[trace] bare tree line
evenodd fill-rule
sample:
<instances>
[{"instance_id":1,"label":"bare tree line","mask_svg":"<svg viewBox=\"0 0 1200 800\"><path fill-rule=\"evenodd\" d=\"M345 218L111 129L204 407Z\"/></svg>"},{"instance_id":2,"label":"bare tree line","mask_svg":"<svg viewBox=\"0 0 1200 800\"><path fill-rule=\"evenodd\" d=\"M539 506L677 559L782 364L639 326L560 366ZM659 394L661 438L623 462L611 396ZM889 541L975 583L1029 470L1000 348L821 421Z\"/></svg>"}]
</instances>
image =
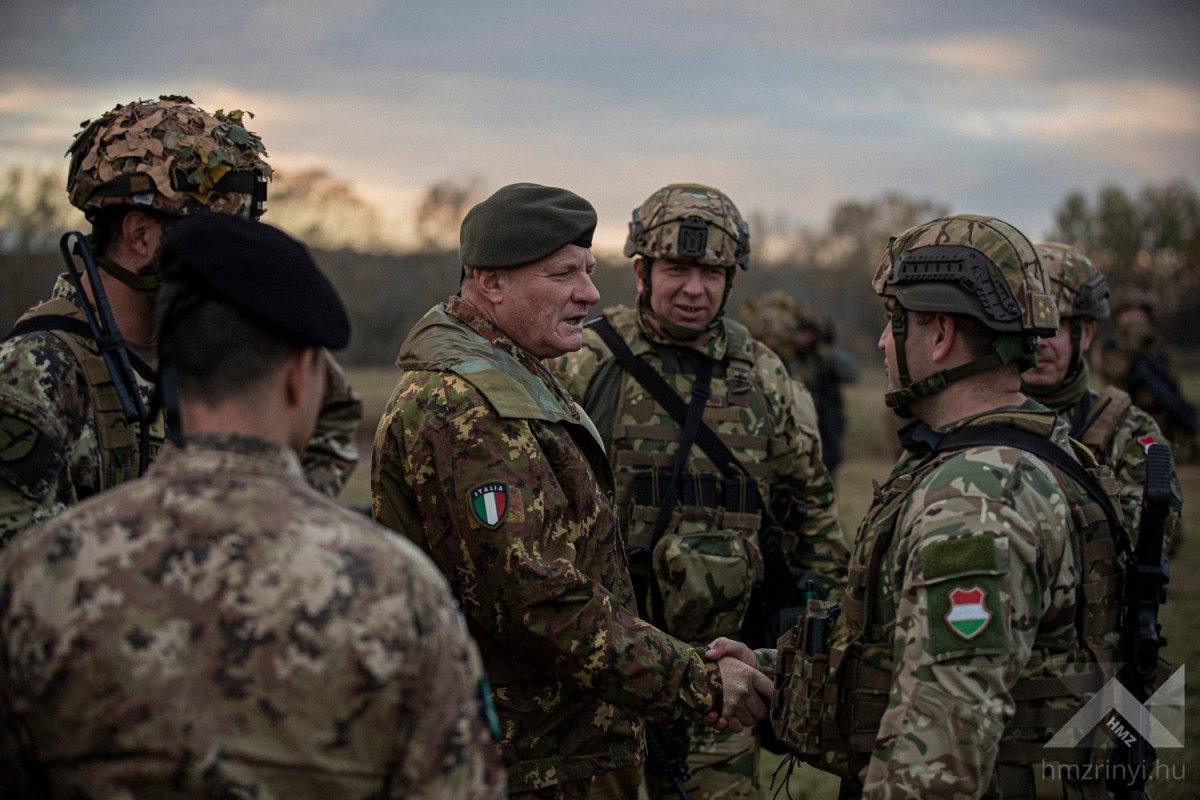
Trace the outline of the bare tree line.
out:
<instances>
[{"instance_id":1,"label":"bare tree line","mask_svg":"<svg viewBox=\"0 0 1200 800\"><path fill-rule=\"evenodd\" d=\"M392 359L403 335L427 308L457 290L459 267L456 254L459 223L468 209L486 194L479 177L446 178L427 186L413 210L408 245L398 248L379 210L346 182L320 168L280 174L272 185L267 220L306 240L347 301L356 331L345 361L354 364L385 363ZM752 269L737 276L731 311L761 292L781 288L834 324L844 345L864 356L872 349L883 319L868 283L889 236L910 226L954 210L941 202L889 192L873 198L845 200L834 205L824 226L808 227L760 212L750 213L754 255ZM1031 237L1078 244L1108 275L1116 291L1135 290L1156 303L1161 335L1186 359L1200 358L1190 329L1200 314L1200 196L1185 181L1176 181L1130 194L1118 187L1105 187L1090 198L1080 191L1067 195L1055 212L1055 229L1029 233ZM81 215L67 204L60 173L17 166L7 169L0 187L0 327L6 331L22 311L45 296L61 267L56 251L60 232L86 226ZM605 304L633 299L628 261L602 260L595 276Z\"/></svg>"}]
</instances>

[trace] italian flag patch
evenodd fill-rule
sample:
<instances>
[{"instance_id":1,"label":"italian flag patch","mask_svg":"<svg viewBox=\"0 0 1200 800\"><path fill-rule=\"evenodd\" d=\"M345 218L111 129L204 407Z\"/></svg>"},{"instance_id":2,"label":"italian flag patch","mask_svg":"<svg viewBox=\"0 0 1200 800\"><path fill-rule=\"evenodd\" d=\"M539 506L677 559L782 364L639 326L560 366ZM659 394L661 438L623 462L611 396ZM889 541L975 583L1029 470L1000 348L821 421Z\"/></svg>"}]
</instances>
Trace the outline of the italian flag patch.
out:
<instances>
[{"instance_id":1,"label":"italian flag patch","mask_svg":"<svg viewBox=\"0 0 1200 800\"><path fill-rule=\"evenodd\" d=\"M497 529L504 518L507 507L507 491L504 483L491 483L479 486L470 493L470 499L471 509L477 521L485 527L491 529Z\"/></svg>"},{"instance_id":2,"label":"italian flag patch","mask_svg":"<svg viewBox=\"0 0 1200 800\"><path fill-rule=\"evenodd\" d=\"M973 640L986 629L992 617L992 613L985 607L985 592L981 587L976 586L971 588L956 588L950 591L948 596L951 604L950 609L945 618L952 631L963 640Z\"/></svg>"}]
</instances>

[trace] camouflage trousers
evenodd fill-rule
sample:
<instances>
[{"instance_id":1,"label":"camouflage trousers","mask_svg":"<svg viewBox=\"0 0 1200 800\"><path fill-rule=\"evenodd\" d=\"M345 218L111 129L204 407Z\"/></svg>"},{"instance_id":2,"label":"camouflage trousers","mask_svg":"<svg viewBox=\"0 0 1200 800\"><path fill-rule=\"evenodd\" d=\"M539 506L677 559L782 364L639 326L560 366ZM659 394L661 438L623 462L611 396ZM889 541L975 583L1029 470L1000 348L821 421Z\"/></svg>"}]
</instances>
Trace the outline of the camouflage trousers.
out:
<instances>
[{"instance_id":1,"label":"camouflage trousers","mask_svg":"<svg viewBox=\"0 0 1200 800\"><path fill-rule=\"evenodd\" d=\"M721 732L700 724L694 724L689 728L690 744L688 759L689 778L685 783L685 788L691 800L762 800L763 795L759 774L759 744L752 728L739 733ZM646 777L648 797L654 800L677 800L678 795L671 783L648 771Z\"/></svg>"},{"instance_id":2,"label":"camouflage trousers","mask_svg":"<svg viewBox=\"0 0 1200 800\"><path fill-rule=\"evenodd\" d=\"M589 800L592 782L592 777L581 780L557 784L544 788L520 792L512 792L509 796L510 800Z\"/></svg>"}]
</instances>

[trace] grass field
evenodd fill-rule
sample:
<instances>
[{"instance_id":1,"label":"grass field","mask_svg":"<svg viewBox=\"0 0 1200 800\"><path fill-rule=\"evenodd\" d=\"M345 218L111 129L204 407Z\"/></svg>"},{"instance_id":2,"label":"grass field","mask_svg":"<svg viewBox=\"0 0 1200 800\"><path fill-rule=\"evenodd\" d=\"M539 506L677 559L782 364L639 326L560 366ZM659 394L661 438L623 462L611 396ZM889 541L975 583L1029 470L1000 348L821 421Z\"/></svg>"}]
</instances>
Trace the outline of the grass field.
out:
<instances>
[{"instance_id":1,"label":"grass field","mask_svg":"<svg viewBox=\"0 0 1200 800\"><path fill-rule=\"evenodd\" d=\"M1185 499L1182 543L1173 558L1167 604L1159 616L1170 642L1163 655L1176 667L1189 664L1195 671L1187 683L1185 701L1186 712L1185 748L1160 751L1161 765L1150 787L1155 800L1193 800L1200 797L1200 670L1200 579L1200 495L1200 465L1184 465L1178 469ZM882 480L890 469L893 447L889 438L890 422L882 403L882 369L865 364L863 381L848 388L846 400L849 425L845 450L847 458L836 475L840 517L847 536L851 538L870 502L872 479ZM396 378L396 371L390 367L352 370L350 378L366 405L360 447L363 459L342 496L342 502L359 507L369 507L370 441ZM806 765L798 769L779 796L800 800L820 800L837 797L837 780ZM1184 375L1185 393L1191 398L1200 397L1200 370ZM779 759L768 756L763 763L764 785L769 785Z\"/></svg>"}]
</instances>

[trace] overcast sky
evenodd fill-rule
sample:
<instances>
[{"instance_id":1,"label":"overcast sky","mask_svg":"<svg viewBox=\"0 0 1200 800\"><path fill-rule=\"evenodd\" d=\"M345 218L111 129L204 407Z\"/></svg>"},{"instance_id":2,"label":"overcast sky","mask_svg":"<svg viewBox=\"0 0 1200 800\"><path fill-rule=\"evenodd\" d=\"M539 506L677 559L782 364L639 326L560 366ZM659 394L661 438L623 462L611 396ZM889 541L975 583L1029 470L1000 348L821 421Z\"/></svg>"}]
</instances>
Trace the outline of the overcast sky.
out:
<instances>
[{"instance_id":1,"label":"overcast sky","mask_svg":"<svg viewBox=\"0 0 1200 800\"><path fill-rule=\"evenodd\" d=\"M439 178L480 176L488 190L523 179L568 187L593 201L601 217L598 245L620 246L630 210L665 182L694 181L720 186L748 214L756 210L822 226L835 202L896 190L945 203L958 212L994 213L1040 239L1053 227L1053 212L1067 192L1117 184L1130 190L1183 177L1200 188L1200 1L938 2L603 0L596 2L385 2L381 0L188 0L184 2L0 0L0 165L22 163L66 169L63 154L80 122L130 99L185 93L207 110L243 108L256 114L249 126L263 136L277 170L320 165L354 184L401 226L423 188Z\"/></svg>"}]
</instances>

